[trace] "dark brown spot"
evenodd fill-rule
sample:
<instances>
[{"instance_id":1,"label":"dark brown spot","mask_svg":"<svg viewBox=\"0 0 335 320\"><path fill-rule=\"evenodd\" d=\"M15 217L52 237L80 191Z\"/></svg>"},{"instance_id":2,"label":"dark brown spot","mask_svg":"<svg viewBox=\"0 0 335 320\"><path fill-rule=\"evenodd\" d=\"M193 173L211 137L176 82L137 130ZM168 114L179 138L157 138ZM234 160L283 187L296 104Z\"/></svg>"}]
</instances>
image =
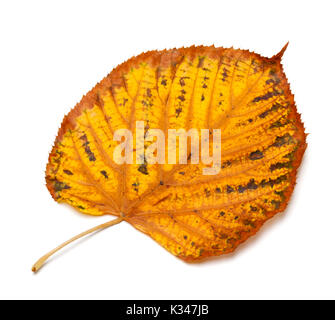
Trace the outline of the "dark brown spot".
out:
<instances>
[{"instance_id":1,"label":"dark brown spot","mask_svg":"<svg viewBox=\"0 0 335 320\"><path fill-rule=\"evenodd\" d=\"M96 161L95 155L93 153L88 145L86 145L85 150L86 153L89 157L89 161Z\"/></svg>"},{"instance_id":2,"label":"dark brown spot","mask_svg":"<svg viewBox=\"0 0 335 320\"><path fill-rule=\"evenodd\" d=\"M247 187L240 185L238 187L238 192L241 193L243 193L246 189L247 191Z\"/></svg>"},{"instance_id":3,"label":"dark brown spot","mask_svg":"<svg viewBox=\"0 0 335 320\"><path fill-rule=\"evenodd\" d=\"M231 161L227 161L223 163L221 167L222 169L231 165Z\"/></svg>"},{"instance_id":4,"label":"dark brown spot","mask_svg":"<svg viewBox=\"0 0 335 320\"><path fill-rule=\"evenodd\" d=\"M180 107L176 109L176 117L178 118L181 112L182 112L182 108Z\"/></svg>"},{"instance_id":5,"label":"dark brown spot","mask_svg":"<svg viewBox=\"0 0 335 320\"><path fill-rule=\"evenodd\" d=\"M289 154L287 154L282 157L289 159L291 161L295 160L294 159L295 154L297 147L293 150L294 151L287 153Z\"/></svg>"},{"instance_id":6,"label":"dark brown spot","mask_svg":"<svg viewBox=\"0 0 335 320\"><path fill-rule=\"evenodd\" d=\"M104 170L100 171L101 175L102 174L106 179L108 179L108 175L106 171Z\"/></svg>"},{"instance_id":7,"label":"dark brown spot","mask_svg":"<svg viewBox=\"0 0 335 320\"><path fill-rule=\"evenodd\" d=\"M283 127L289 123L291 121L283 117L282 118L275 122L271 124L269 128L271 129L275 128L279 128Z\"/></svg>"},{"instance_id":8,"label":"dark brown spot","mask_svg":"<svg viewBox=\"0 0 335 320\"><path fill-rule=\"evenodd\" d=\"M262 152L258 150L255 151L251 153L250 152L249 159L252 160L258 160L263 158L264 156Z\"/></svg>"},{"instance_id":9,"label":"dark brown spot","mask_svg":"<svg viewBox=\"0 0 335 320\"><path fill-rule=\"evenodd\" d=\"M247 226L252 226L250 227L255 228L255 224L250 220L246 219L247 220L243 220L243 224Z\"/></svg>"},{"instance_id":10,"label":"dark brown spot","mask_svg":"<svg viewBox=\"0 0 335 320\"><path fill-rule=\"evenodd\" d=\"M86 134L85 134L80 137L80 138L83 142L82 146L85 148L85 152L88 156L90 161L94 161L96 160L95 156L91 150L89 146L89 142L88 142Z\"/></svg>"},{"instance_id":11,"label":"dark brown spot","mask_svg":"<svg viewBox=\"0 0 335 320\"><path fill-rule=\"evenodd\" d=\"M287 168L291 168L292 166L291 162L290 161L288 162L280 162L273 164L270 166L270 170L271 172L278 169Z\"/></svg>"},{"instance_id":12,"label":"dark brown spot","mask_svg":"<svg viewBox=\"0 0 335 320\"><path fill-rule=\"evenodd\" d=\"M136 182L132 184L134 191L138 192L138 186L141 184L138 182Z\"/></svg>"},{"instance_id":13,"label":"dark brown spot","mask_svg":"<svg viewBox=\"0 0 335 320\"><path fill-rule=\"evenodd\" d=\"M57 180L54 183L54 190L55 192L59 192L65 189L70 189L71 187L65 183L63 182L61 182Z\"/></svg>"},{"instance_id":14,"label":"dark brown spot","mask_svg":"<svg viewBox=\"0 0 335 320\"><path fill-rule=\"evenodd\" d=\"M280 191L274 191L274 193L280 196L282 200L285 200L286 199L285 195L284 190Z\"/></svg>"},{"instance_id":15,"label":"dark brown spot","mask_svg":"<svg viewBox=\"0 0 335 320\"><path fill-rule=\"evenodd\" d=\"M258 116L261 118L265 118L270 112L278 110L281 107L283 107L279 104L277 103L275 104L269 109L265 111Z\"/></svg>"},{"instance_id":16,"label":"dark brown spot","mask_svg":"<svg viewBox=\"0 0 335 320\"><path fill-rule=\"evenodd\" d=\"M261 96L255 98L251 101L254 102L265 101L275 96L277 96L281 94L281 93L274 89L273 91L269 92L268 92L265 94Z\"/></svg>"},{"instance_id":17,"label":"dark brown spot","mask_svg":"<svg viewBox=\"0 0 335 320\"><path fill-rule=\"evenodd\" d=\"M252 179L248 182L247 187L249 190L254 190L258 188L258 187L257 183L256 185L254 179Z\"/></svg>"},{"instance_id":18,"label":"dark brown spot","mask_svg":"<svg viewBox=\"0 0 335 320\"><path fill-rule=\"evenodd\" d=\"M179 82L181 86L185 86L185 80L183 80L189 77L181 77L179 81Z\"/></svg>"},{"instance_id":19,"label":"dark brown spot","mask_svg":"<svg viewBox=\"0 0 335 320\"><path fill-rule=\"evenodd\" d=\"M276 200L271 200L271 204L274 205L276 210L279 209L281 202Z\"/></svg>"},{"instance_id":20,"label":"dark brown spot","mask_svg":"<svg viewBox=\"0 0 335 320\"><path fill-rule=\"evenodd\" d=\"M228 235L224 233L220 233L219 236L220 239L227 239L228 237Z\"/></svg>"},{"instance_id":21,"label":"dark brown spot","mask_svg":"<svg viewBox=\"0 0 335 320\"><path fill-rule=\"evenodd\" d=\"M222 76L222 81L224 82L228 76L227 70L228 71L224 66Z\"/></svg>"},{"instance_id":22,"label":"dark brown spot","mask_svg":"<svg viewBox=\"0 0 335 320\"><path fill-rule=\"evenodd\" d=\"M68 175L73 175L73 174L70 170L64 169L63 172Z\"/></svg>"},{"instance_id":23,"label":"dark brown spot","mask_svg":"<svg viewBox=\"0 0 335 320\"><path fill-rule=\"evenodd\" d=\"M138 171L145 175L148 175L147 164L148 163L143 163L145 164L141 164L138 168Z\"/></svg>"},{"instance_id":24,"label":"dark brown spot","mask_svg":"<svg viewBox=\"0 0 335 320\"><path fill-rule=\"evenodd\" d=\"M227 192L228 194L234 192L234 189L229 185L227 185L226 190L227 188Z\"/></svg>"},{"instance_id":25,"label":"dark brown spot","mask_svg":"<svg viewBox=\"0 0 335 320\"><path fill-rule=\"evenodd\" d=\"M87 141L87 138L86 134L83 135L79 138L84 141Z\"/></svg>"},{"instance_id":26,"label":"dark brown spot","mask_svg":"<svg viewBox=\"0 0 335 320\"><path fill-rule=\"evenodd\" d=\"M287 133L288 134L284 134L286 135L280 137L276 137L276 139L272 146L279 147L280 147L284 145L293 143L294 141L291 135Z\"/></svg>"},{"instance_id":27,"label":"dark brown spot","mask_svg":"<svg viewBox=\"0 0 335 320\"><path fill-rule=\"evenodd\" d=\"M199 58L199 61L197 67L199 68L203 67L204 61L204 57L200 57L202 58Z\"/></svg>"},{"instance_id":28,"label":"dark brown spot","mask_svg":"<svg viewBox=\"0 0 335 320\"><path fill-rule=\"evenodd\" d=\"M282 182L287 180L288 176L285 174L286 175L279 176L279 177L275 179L271 179L271 178L268 180L263 179L260 184L263 188L267 186L273 187L275 185L282 183Z\"/></svg>"}]
</instances>

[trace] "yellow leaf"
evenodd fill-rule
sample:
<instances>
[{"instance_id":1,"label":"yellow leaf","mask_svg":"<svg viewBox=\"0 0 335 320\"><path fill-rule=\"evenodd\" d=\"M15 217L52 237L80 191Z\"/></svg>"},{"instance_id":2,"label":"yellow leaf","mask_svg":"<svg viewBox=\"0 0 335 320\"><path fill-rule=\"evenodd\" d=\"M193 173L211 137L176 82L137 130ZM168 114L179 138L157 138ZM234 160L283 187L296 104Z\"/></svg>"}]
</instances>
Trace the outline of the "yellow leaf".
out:
<instances>
[{"instance_id":1,"label":"yellow leaf","mask_svg":"<svg viewBox=\"0 0 335 320\"><path fill-rule=\"evenodd\" d=\"M85 96L64 119L49 159L46 172L47 187L55 200L67 203L84 213L94 215L115 215L148 235L173 254L187 261L200 260L207 257L231 252L242 242L258 231L262 224L275 214L285 209L294 187L297 169L300 164L306 145L306 135L280 62L286 45L280 53L269 59L248 51L210 47L196 47L148 52L132 58L115 69ZM188 164L150 164L145 158L142 163L118 164L113 157L113 152L120 142L112 140L118 129L128 129L136 137L136 124L143 120L145 133L150 129L161 129L166 138L170 129L208 129L211 135L215 129L221 129L221 156L219 173L212 175L204 175L203 170L208 164L190 164L190 146L181 151L188 155ZM140 147L133 141L132 148L139 153ZM145 142L144 149L148 148L151 143ZM169 150L165 149L164 153L167 159Z\"/></svg>"}]
</instances>

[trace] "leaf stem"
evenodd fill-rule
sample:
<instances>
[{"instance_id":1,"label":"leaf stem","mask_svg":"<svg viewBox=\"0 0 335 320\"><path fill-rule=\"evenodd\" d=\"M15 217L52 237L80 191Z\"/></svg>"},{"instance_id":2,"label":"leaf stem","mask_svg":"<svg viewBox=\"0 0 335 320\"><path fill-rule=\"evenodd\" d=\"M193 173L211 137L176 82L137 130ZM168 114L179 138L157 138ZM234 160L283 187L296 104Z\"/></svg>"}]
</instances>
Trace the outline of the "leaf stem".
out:
<instances>
[{"instance_id":1,"label":"leaf stem","mask_svg":"<svg viewBox=\"0 0 335 320\"><path fill-rule=\"evenodd\" d=\"M33 272L37 272L43 265L48 258L61 249L67 245L78 239L83 237L93 232L104 229L117 224L123 221L123 216L117 218L107 222L94 227L75 236L58 246L43 256L32 266L32 270Z\"/></svg>"}]
</instances>

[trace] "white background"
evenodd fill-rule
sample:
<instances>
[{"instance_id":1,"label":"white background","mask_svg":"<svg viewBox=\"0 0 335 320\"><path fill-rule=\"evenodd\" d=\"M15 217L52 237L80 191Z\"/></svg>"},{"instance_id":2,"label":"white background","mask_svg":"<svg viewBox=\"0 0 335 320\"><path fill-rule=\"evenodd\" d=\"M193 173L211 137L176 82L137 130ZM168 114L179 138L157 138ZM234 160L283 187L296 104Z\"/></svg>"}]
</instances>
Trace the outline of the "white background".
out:
<instances>
[{"instance_id":1,"label":"white background","mask_svg":"<svg viewBox=\"0 0 335 320\"><path fill-rule=\"evenodd\" d=\"M334 6L332 1L180 1L121 1L0 1L0 199L0 298L47 298L140 299L157 298L191 299L280 298L335 298L335 258L334 237L335 215L334 136L335 122L334 87L335 83ZM289 39L290 44L283 58L283 64L308 134L308 146L298 177L298 182L288 209L267 223L257 235L242 246L233 254L202 264L187 264L174 257L149 238L125 223L118 225L82 240L59 253L36 275L29 270L36 259L63 241L80 232L111 218L85 216L64 205L54 203L45 186L44 172L49 152L63 117L92 87L121 62L144 51L201 44L248 49L269 57L278 52Z\"/></svg>"}]
</instances>

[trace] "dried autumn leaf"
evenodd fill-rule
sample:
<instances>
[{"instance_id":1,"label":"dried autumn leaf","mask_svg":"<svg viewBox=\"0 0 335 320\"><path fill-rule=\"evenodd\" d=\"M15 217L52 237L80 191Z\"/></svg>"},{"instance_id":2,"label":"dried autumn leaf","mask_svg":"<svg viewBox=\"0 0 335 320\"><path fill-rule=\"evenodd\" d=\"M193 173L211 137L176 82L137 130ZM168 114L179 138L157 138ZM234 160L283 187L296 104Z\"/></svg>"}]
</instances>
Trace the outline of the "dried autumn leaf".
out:
<instances>
[{"instance_id":1,"label":"dried autumn leaf","mask_svg":"<svg viewBox=\"0 0 335 320\"><path fill-rule=\"evenodd\" d=\"M280 61L286 45L280 53L269 59L248 51L210 47L196 47L148 52L132 58L115 69L83 98L81 102L65 117L49 158L46 173L47 186L55 201L67 203L84 213L94 215L113 214L119 218L92 229L70 240L42 258L32 269L37 270L47 257L68 243L87 233L124 221L150 236L171 253L187 261L192 261L233 251L239 244L257 232L264 222L285 208L295 185L296 173L306 147L304 129ZM202 175L203 164L127 164L119 165L114 162L112 151L118 143L112 138L116 130L126 128L135 133L135 121L144 121L146 128L161 128L165 134L169 128L221 129L221 147L222 151L220 172L215 175Z\"/></svg>"}]
</instances>

